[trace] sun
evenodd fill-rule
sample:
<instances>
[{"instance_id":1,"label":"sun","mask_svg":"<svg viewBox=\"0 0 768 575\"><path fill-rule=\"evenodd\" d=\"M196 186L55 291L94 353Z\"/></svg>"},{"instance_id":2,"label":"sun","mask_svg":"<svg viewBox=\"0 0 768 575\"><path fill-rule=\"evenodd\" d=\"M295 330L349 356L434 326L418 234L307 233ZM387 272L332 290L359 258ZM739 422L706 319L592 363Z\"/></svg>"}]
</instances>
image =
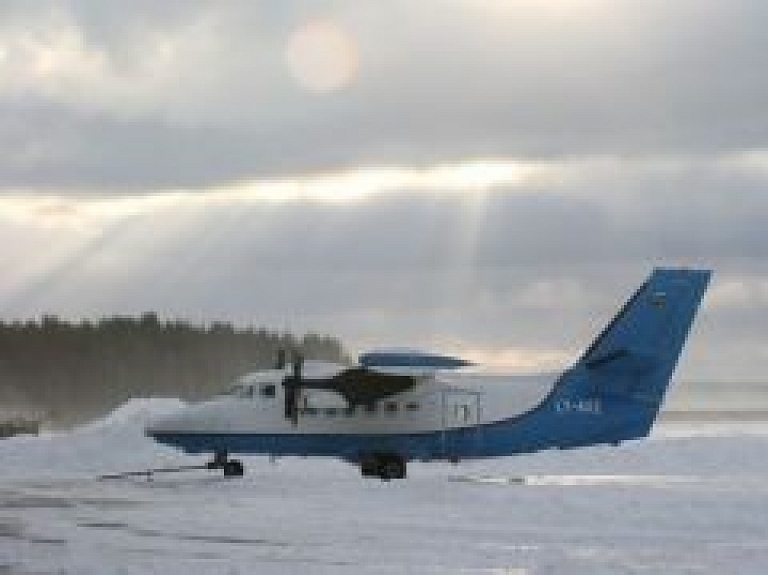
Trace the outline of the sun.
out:
<instances>
[{"instance_id":1,"label":"sun","mask_svg":"<svg viewBox=\"0 0 768 575\"><path fill-rule=\"evenodd\" d=\"M339 24L329 20L316 20L304 24L296 29L290 37L285 56L287 64L292 76L301 87L311 92L326 93L337 91L350 85L356 76L359 62L357 43Z\"/></svg>"}]
</instances>

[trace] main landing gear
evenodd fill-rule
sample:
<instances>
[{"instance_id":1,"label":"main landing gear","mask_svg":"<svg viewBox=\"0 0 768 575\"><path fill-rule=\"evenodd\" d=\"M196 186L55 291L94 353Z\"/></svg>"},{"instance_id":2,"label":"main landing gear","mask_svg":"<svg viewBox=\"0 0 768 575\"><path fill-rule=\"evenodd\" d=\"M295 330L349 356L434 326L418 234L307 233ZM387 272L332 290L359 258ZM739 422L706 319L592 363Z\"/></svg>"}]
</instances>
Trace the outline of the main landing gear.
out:
<instances>
[{"instance_id":1,"label":"main landing gear","mask_svg":"<svg viewBox=\"0 0 768 575\"><path fill-rule=\"evenodd\" d=\"M361 456L360 461L360 466L361 472L364 477L378 477L385 482L394 479L404 479L406 476L406 460L401 456L395 453L369 453Z\"/></svg>"},{"instance_id":2,"label":"main landing gear","mask_svg":"<svg viewBox=\"0 0 768 575\"><path fill-rule=\"evenodd\" d=\"M206 464L206 468L210 470L215 470L219 469L223 470L224 476L238 477L244 475L244 467L241 461L236 459L229 459L226 451L217 451L211 461Z\"/></svg>"}]
</instances>

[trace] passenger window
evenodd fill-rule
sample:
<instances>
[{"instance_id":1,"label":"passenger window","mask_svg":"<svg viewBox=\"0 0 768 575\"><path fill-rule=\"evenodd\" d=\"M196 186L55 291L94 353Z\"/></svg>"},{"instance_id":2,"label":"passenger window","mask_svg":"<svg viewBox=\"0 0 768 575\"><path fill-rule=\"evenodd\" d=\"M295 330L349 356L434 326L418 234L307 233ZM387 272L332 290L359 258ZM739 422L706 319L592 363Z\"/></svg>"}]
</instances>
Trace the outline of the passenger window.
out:
<instances>
[{"instance_id":1,"label":"passenger window","mask_svg":"<svg viewBox=\"0 0 768 575\"><path fill-rule=\"evenodd\" d=\"M398 409L398 407L397 403L393 402L387 402L385 405L385 409L387 413L391 415L396 413Z\"/></svg>"},{"instance_id":2,"label":"passenger window","mask_svg":"<svg viewBox=\"0 0 768 575\"><path fill-rule=\"evenodd\" d=\"M469 421L471 415L470 406L463 404L455 406L455 416L457 420Z\"/></svg>"},{"instance_id":3,"label":"passenger window","mask_svg":"<svg viewBox=\"0 0 768 575\"><path fill-rule=\"evenodd\" d=\"M414 402L410 402L406 404L406 411L411 412L416 412L420 410L420 406L419 403Z\"/></svg>"},{"instance_id":4,"label":"passenger window","mask_svg":"<svg viewBox=\"0 0 768 575\"><path fill-rule=\"evenodd\" d=\"M354 406L351 406L344 408L343 412L346 417L353 417L355 414L355 408Z\"/></svg>"},{"instance_id":5,"label":"passenger window","mask_svg":"<svg viewBox=\"0 0 768 575\"><path fill-rule=\"evenodd\" d=\"M365 410L366 414L371 415L375 414L377 410L377 404L375 403L370 403L365 405Z\"/></svg>"},{"instance_id":6,"label":"passenger window","mask_svg":"<svg viewBox=\"0 0 768 575\"><path fill-rule=\"evenodd\" d=\"M317 414L317 409L313 407L305 407L303 410L304 415L311 416L316 416Z\"/></svg>"},{"instance_id":7,"label":"passenger window","mask_svg":"<svg viewBox=\"0 0 768 575\"><path fill-rule=\"evenodd\" d=\"M261 396L269 398L275 397L276 392L276 388L274 384L268 384L266 385L262 385L260 391Z\"/></svg>"},{"instance_id":8,"label":"passenger window","mask_svg":"<svg viewBox=\"0 0 768 575\"><path fill-rule=\"evenodd\" d=\"M327 408L324 410L324 414L329 417L334 417L338 414L338 410L335 408Z\"/></svg>"}]
</instances>

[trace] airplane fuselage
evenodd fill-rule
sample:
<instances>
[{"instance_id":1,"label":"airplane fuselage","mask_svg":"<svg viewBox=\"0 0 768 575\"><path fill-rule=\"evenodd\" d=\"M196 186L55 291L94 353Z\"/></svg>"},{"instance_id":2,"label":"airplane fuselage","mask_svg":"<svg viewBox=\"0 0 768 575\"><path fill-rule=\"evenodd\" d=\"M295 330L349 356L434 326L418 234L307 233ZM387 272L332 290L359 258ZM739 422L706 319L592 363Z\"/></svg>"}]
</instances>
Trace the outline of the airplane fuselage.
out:
<instances>
[{"instance_id":1,"label":"airplane fuselage","mask_svg":"<svg viewBox=\"0 0 768 575\"><path fill-rule=\"evenodd\" d=\"M212 466L234 474L242 473L241 462L227 463L227 453L334 456L359 463L364 474L387 478L404 477L407 460L458 459L510 455L550 448L569 448L602 443L614 444L649 434L711 275L707 270L656 269L572 367L560 375L503 378L466 374L451 369L466 366L466 362L433 354L371 353L361 356L360 365L348 367L320 362L295 362L292 366L258 372L241 379L229 393L192 406L149 427L146 432L158 441L178 447L189 453L215 452Z\"/></svg>"},{"instance_id":2,"label":"airplane fuselage","mask_svg":"<svg viewBox=\"0 0 768 575\"><path fill-rule=\"evenodd\" d=\"M460 459L527 452L547 447L573 447L582 443L580 437L598 440L602 429L612 433L604 441L613 443L619 440L612 411L605 412L602 398L573 398L559 392L560 375L516 376L512 377L448 374L427 378L414 388L373 404L348 407L340 395L325 391L306 390L301 393L299 413L295 423L284 416L282 382L287 373L281 370L268 370L246 376L226 394L189 407L179 414L156 423L148 432L158 441L179 447L189 453L224 451L253 454L334 456L354 461L364 452L396 452L407 460ZM630 423L620 439L628 439L639 435Z\"/></svg>"}]
</instances>

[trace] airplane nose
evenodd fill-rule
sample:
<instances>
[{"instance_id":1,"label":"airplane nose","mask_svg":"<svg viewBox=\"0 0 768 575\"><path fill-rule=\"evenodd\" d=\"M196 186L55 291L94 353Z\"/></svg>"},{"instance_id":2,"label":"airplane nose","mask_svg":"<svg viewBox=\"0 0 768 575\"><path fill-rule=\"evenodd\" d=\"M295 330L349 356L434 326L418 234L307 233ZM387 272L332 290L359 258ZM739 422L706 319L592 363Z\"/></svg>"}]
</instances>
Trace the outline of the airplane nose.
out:
<instances>
[{"instance_id":1,"label":"airplane nose","mask_svg":"<svg viewBox=\"0 0 768 575\"><path fill-rule=\"evenodd\" d=\"M144 432L145 436L152 437L166 433L168 433L177 428L180 421L179 415L165 415L163 416L158 416L150 420L144 428Z\"/></svg>"},{"instance_id":2,"label":"airplane nose","mask_svg":"<svg viewBox=\"0 0 768 575\"><path fill-rule=\"evenodd\" d=\"M158 414L149 420L144 428L144 435L157 439L158 436L187 432L195 429L199 423L200 415L204 410L202 405L196 405L192 406L185 406L168 413Z\"/></svg>"},{"instance_id":3,"label":"airplane nose","mask_svg":"<svg viewBox=\"0 0 768 575\"><path fill-rule=\"evenodd\" d=\"M151 420L144 428L144 435L148 437L153 437L159 433L161 428L159 424L159 420Z\"/></svg>"},{"instance_id":4,"label":"airplane nose","mask_svg":"<svg viewBox=\"0 0 768 575\"><path fill-rule=\"evenodd\" d=\"M142 425L144 435L148 437L153 437L157 435L177 431L181 423L181 416L190 409L190 405L177 399L153 399L144 401L143 407L141 415L143 420Z\"/></svg>"}]
</instances>

